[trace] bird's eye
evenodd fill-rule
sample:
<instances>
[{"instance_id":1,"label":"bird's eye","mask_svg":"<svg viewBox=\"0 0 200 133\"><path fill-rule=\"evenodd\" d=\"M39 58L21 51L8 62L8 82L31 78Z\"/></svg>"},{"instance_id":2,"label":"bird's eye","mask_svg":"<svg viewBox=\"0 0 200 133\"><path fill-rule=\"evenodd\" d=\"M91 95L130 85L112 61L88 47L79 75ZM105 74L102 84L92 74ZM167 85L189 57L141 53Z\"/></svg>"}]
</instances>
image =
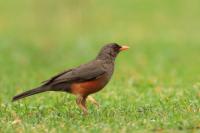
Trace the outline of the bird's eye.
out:
<instances>
[{"instance_id":1,"label":"bird's eye","mask_svg":"<svg viewBox=\"0 0 200 133\"><path fill-rule=\"evenodd\" d=\"M121 47L120 46L116 44L115 46L114 44L114 50L118 51Z\"/></svg>"}]
</instances>

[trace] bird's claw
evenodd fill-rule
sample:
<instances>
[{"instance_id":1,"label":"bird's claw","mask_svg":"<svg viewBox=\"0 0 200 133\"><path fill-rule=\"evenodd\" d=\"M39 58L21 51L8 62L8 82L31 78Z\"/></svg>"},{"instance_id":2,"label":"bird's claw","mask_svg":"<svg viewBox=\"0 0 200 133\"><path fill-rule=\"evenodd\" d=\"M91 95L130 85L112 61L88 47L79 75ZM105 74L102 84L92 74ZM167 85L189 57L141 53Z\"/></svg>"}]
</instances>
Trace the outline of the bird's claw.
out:
<instances>
[{"instance_id":1,"label":"bird's claw","mask_svg":"<svg viewBox=\"0 0 200 133\"><path fill-rule=\"evenodd\" d=\"M88 102L89 101L93 104L98 108L100 107L99 103L91 96L88 96L87 100L88 98Z\"/></svg>"}]
</instances>

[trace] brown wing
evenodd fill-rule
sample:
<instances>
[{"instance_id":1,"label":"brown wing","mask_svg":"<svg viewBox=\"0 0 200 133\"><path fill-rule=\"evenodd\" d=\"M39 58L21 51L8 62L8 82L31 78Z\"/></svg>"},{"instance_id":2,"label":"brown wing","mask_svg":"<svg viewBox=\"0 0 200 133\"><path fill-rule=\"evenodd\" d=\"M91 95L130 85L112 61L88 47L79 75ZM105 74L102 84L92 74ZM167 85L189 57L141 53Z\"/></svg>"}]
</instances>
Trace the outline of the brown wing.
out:
<instances>
[{"instance_id":1,"label":"brown wing","mask_svg":"<svg viewBox=\"0 0 200 133\"><path fill-rule=\"evenodd\" d=\"M97 78L105 73L105 71L102 66L104 62L96 60L94 61L93 61L87 64L82 65L76 68L72 69L69 70L61 73L51 78L50 80L46 81L45 85L49 85L49 84L53 85L65 82L67 82L67 83L76 81L77 82L81 82L86 81Z\"/></svg>"},{"instance_id":2,"label":"brown wing","mask_svg":"<svg viewBox=\"0 0 200 133\"><path fill-rule=\"evenodd\" d=\"M46 85L50 83L60 76L73 70L71 69L64 71L60 73L59 73L51 78L47 80L42 82L43 83Z\"/></svg>"}]
</instances>

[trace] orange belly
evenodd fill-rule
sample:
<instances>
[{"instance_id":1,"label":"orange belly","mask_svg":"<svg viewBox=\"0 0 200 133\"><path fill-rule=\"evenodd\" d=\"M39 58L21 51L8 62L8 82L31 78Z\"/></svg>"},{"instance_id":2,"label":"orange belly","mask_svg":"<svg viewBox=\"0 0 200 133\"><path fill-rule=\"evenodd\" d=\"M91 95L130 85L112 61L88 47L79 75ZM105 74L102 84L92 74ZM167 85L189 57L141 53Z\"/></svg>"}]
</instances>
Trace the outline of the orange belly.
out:
<instances>
[{"instance_id":1,"label":"orange belly","mask_svg":"<svg viewBox=\"0 0 200 133\"><path fill-rule=\"evenodd\" d=\"M75 94L75 95L79 94L78 95L86 96L90 94L94 93L100 90L106 85L107 81L106 76L104 75L99 78L91 81L90 81L78 83L73 83L71 86L71 93Z\"/></svg>"}]
</instances>

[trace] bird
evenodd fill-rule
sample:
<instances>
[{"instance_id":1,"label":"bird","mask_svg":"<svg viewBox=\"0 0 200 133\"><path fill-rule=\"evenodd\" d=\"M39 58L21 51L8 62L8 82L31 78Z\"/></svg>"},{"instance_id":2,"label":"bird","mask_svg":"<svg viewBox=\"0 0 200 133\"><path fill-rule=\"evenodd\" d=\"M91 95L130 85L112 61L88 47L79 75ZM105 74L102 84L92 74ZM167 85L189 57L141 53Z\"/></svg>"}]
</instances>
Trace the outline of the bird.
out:
<instances>
[{"instance_id":1,"label":"bird","mask_svg":"<svg viewBox=\"0 0 200 133\"><path fill-rule=\"evenodd\" d=\"M24 92L13 97L12 100L13 102L26 97L36 94L49 91L56 91L67 92L72 94L76 96L76 103L78 106L82 111L84 115L88 115L88 112L86 104L86 100L91 102L93 104L99 106L98 102L91 96L89 95L95 93L103 89L107 84L110 80L113 74L115 65L115 60L118 54L122 51L129 49L129 47L124 45L120 45L116 43L109 43L104 46L101 49L97 56L92 60L85 64L78 66L78 67L66 70L54 76L47 80L42 82L40 86L30 90Z\"/></svg>"}]
</instances>

